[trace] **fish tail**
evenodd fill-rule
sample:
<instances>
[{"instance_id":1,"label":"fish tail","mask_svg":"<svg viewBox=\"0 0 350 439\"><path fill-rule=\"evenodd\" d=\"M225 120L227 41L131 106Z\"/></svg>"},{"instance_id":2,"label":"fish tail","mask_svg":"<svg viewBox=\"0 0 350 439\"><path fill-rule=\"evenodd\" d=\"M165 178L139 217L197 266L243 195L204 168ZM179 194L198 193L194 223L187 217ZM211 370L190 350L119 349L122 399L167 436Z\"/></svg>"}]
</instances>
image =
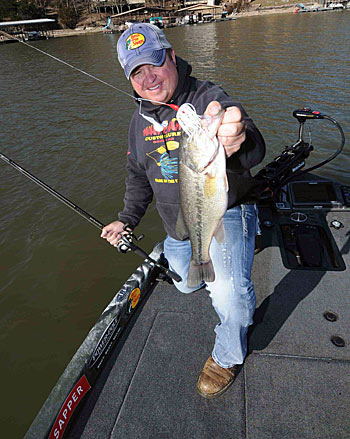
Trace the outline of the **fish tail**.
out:
<instances>
[{"instance_id":1,"label":"fish tail","mask_svg":"<svg viewBox=\"0 0 350 439\"><path fill-rule=\"evenodd\" d=\"M188 275L187 282L187 287L194 288L200 285L202 281L209 282L213 282L215 279L215 273L213 265L211 260L205 263L197 264L191 259Z\"/></svg>"}]
</instances>

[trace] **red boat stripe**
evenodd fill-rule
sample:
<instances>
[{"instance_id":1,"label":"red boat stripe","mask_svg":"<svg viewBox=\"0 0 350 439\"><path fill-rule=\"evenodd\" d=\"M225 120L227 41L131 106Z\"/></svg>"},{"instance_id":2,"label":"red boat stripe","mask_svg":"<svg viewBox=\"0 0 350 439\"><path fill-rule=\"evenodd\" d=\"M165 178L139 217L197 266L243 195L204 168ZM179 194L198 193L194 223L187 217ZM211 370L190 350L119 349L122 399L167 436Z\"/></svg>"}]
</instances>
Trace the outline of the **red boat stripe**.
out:
<instances>
[{"instance_id":1,"label":"red boat stripe","mask_svg":"<svg viewBox=\"0 0 350 439\"><path fill-rule=\"evenodd\" d=\"M65 430L72 415L74 411L85 395L89 391L91 387L84 374L76 384L63 404L53 426L51 431L49 435L49 439L58 439L62 438Z\"/></svg>"}]
</instances>

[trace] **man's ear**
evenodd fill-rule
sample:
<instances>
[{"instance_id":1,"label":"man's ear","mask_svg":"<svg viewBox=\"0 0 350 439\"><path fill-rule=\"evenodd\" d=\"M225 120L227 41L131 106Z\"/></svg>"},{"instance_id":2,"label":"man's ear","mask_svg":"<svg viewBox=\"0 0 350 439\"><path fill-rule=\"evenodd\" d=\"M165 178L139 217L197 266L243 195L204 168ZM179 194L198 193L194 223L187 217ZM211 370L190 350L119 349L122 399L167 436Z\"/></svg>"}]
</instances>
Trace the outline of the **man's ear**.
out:
<instances>
[{"instance_id":1,"label":"man's ear","mask_svg":"<svg viewBox=\"0 0 350 439\"><path fill-rule=\"evenodd\" d=\"M176 57L175 52L172 48L170 54L172 61L173 59L173 61L176 66Z\"/></svg>"}]
</instances>

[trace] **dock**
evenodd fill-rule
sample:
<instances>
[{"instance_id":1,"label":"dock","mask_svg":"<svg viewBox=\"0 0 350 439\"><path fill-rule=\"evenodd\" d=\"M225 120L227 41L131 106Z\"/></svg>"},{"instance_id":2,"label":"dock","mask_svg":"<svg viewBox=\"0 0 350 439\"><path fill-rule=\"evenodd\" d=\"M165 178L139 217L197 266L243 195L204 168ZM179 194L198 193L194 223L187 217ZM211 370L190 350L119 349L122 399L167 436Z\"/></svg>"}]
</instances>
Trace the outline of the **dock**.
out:
<instances>
[{"instance_id":1,"label":"dock","mask_svg":"<svg viewBox=\"0 0 350 439\"><path fill-rule=\"evenodd\" d=\"M44 18L42 19L23 20L15 21L10 21L0 22L0 43L14 42L18 40L23 41L30 41L42 39L47 39L53 36L52 31L52 26L56 21L52 19Z\"/></svg>"}]
</instances>

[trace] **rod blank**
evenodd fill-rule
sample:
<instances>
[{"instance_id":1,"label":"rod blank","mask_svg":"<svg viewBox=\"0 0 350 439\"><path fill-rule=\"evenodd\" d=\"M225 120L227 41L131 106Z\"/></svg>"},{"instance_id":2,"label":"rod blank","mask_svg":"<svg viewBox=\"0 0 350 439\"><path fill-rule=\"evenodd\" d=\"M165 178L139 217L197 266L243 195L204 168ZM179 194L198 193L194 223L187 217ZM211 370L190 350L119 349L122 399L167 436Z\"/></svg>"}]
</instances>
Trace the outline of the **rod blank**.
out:
<instances>
[{"instance_id":1,"label":"rod blank","mask_svg":"<svg viewBox=\"0 0 350 439\"><path fill-rule=\"evenodd\" d=\"M12 160L5 155L0 152L0 158L20 172L35 183L48 192L60 201L83 217L96 227L101 230L103 229L104 225L98 220L58 192L56 191L48 185Z\"/></svg>"}]
</instances>

